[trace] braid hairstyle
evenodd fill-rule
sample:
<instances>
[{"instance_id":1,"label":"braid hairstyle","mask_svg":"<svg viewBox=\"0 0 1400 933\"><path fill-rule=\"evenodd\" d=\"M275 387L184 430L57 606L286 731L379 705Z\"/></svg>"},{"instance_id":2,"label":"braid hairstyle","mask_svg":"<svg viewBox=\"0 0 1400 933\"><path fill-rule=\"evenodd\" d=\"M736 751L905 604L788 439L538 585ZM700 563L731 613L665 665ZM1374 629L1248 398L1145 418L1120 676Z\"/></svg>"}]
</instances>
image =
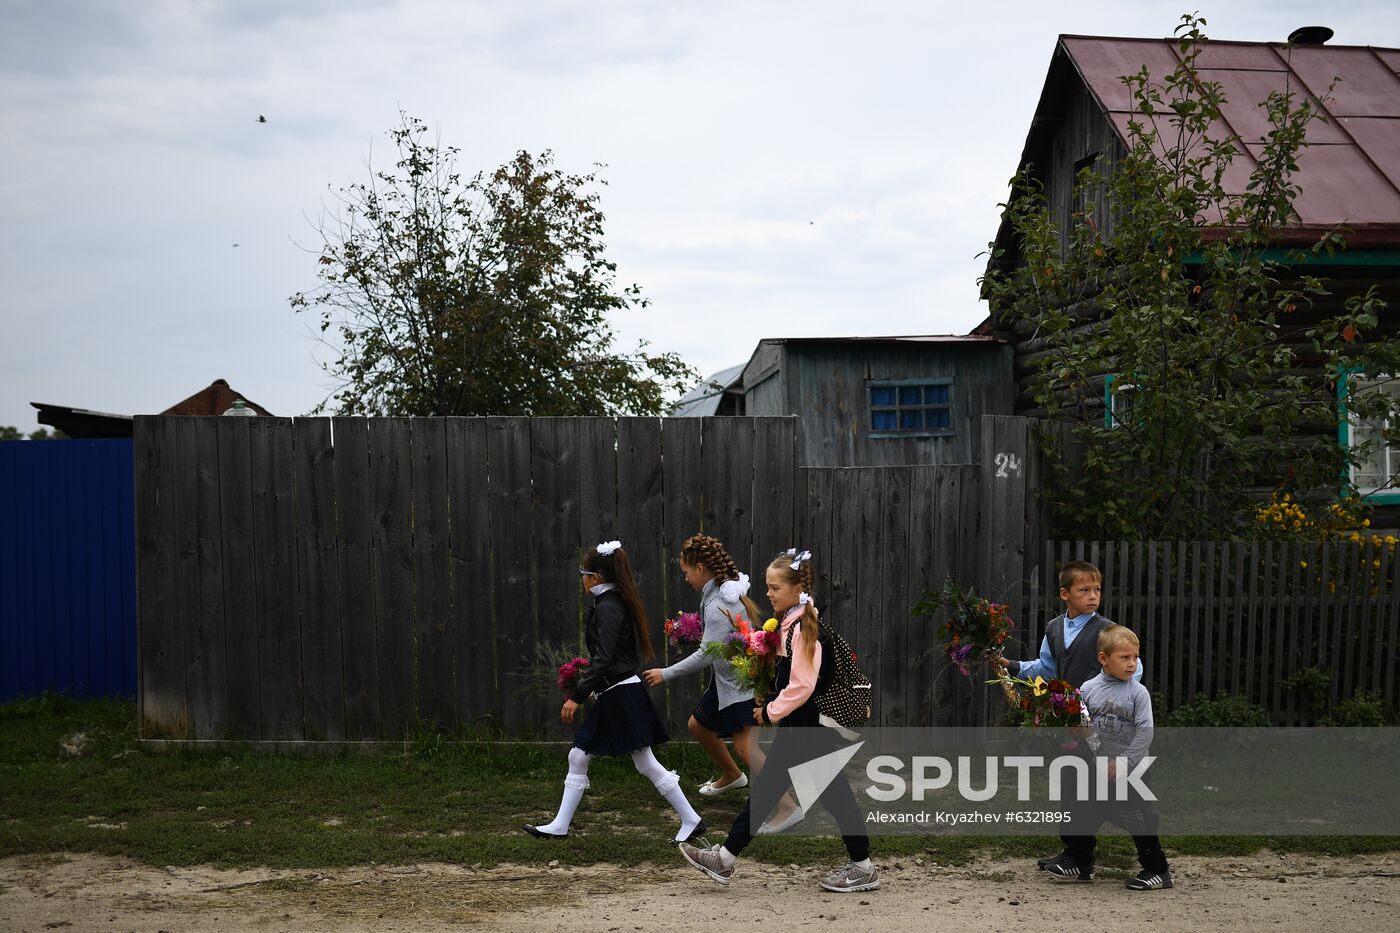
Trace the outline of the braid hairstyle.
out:
<instances>
[{"instance_id":1,"label":"braid hairstyle","mask_svg":"<svg viewBox=\"0 0 1400 933\"><path fill-rule=\"evenodd\" d=\"M814 576L810 559L801 561L797 570L792 569L793 556L782 552L770 562L769 569L778 571L785 582L798 585L803 592L812 595L814 587ZM816 609L813 603L809 602L804 606L800 623L804 636L804 643L808 661L812 660L821 632L821 627Z\"/></svg>"},{"instance_id":2,"label":"braid hairstyle","mask_svg":"<svg viewBox=\"0 0 1400 933\"><path fill-rule=\"evenodd\" d=\"M681 560L692 566L702 566L721 582L739 579L740 572L735 562L723 544L719 539L702 534L696 534L684 540L681 546ZM751 623L759 624L759 609L749 596L745 595L741 599Z\"/></svg>"},{"instance_id":3,"label":"braid hairstyle","mask_svg":"<svg viewBox=\"0 0 1400 933\"><path fill-rule=\"evenodd\" d=\"M647 627L645 611L626 551L620 547L605 555L599 553L594 546L584 554L581 562L583 569L599 574L604 581L616 584L633 621L640 656L643 661L649 662L655 657Z\"/></svg>"}]
</instances>

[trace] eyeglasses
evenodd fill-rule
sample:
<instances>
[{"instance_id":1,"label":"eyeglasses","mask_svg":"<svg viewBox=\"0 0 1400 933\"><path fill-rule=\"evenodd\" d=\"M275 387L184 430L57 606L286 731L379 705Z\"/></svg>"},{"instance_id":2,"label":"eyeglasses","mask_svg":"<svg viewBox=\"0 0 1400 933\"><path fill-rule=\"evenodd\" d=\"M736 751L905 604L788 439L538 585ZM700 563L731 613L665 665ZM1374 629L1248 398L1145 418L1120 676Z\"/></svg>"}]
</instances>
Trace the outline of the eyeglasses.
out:
<instances>
[{"instance_id":1,"label":"eyeglasses","mask_svg":"<svg viewBox=\"0 0 1400 933\"><path fill-rule=\"evenodd\" d=\"M578 569L581 576L599 576L596 572L591 571L581 567Z\"/></svg>"}]
</instances>

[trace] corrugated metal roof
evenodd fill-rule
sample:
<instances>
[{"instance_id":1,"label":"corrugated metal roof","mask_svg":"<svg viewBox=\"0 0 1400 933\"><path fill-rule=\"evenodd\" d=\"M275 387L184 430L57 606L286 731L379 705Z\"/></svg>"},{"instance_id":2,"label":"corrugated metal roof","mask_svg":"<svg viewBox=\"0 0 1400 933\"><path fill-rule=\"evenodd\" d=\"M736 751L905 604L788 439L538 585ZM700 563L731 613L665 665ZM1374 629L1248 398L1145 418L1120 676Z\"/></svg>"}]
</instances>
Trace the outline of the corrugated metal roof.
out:
<instances>
[{"instance_id":1,"label":"corrugated metal roof","mask_svg":"<svg viewBox=\"0 0 1400 933\"><path fill-rule=\"evenodd\" d=\"M746 365L741 364L716 373L700 383L681 398L672 412L672 416L681 417L701 417L714 415L717 411L724 393L739 382Z\"/></svg>"},{"instance_id":2,"label":"corrugated metal roof","mask_svg":"<svg viewBox=\"0 0 1400 933\"><path fill-rule=\"evenodd\" d=\"M1316 233L1345 223L1349 242L1356 246L1400 243L1400 50L1359 46L1298 45L1210 40L1202 48L1196 64L1203 79L1221 82L1227 101L1222 107L1221 136L1237 136L1245 148L1224 180L1229 191L1243 192L1270 126L1260 104L1272 90L1292 90L1320 100L1335 78L1339 79L1322 108L1328 122L1315 122L1308 127L1308 147L1299 156L1296 230L1301 240L1315 239ZM1173 71L1182 58L1176 40L1119 38L1061 35L1060 46L1126 145L1132 112L1129 91L1120 79L1145 67L1157 82Z\"/></svg>"}]
</instances>

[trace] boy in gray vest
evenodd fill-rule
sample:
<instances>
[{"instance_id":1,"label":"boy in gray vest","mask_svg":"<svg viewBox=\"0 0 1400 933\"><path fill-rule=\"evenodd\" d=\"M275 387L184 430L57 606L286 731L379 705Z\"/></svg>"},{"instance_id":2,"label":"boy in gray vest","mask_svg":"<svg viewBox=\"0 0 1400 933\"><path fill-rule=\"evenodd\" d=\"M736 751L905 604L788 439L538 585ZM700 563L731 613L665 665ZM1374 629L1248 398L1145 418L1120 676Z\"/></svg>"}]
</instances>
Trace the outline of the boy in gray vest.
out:
<instances>
[{"instance_id":1,"label":"boy in gray vest","mask_svg":"<svg viewBox=\"0 0 1400 933\"><path fill-rule=\"evenodd\" d=\"M1040 676L1047 680L1058 678L1065 680L1077 688L1100 672L1102 666L1097 657L1097 642L1100 631L1115 623L1097 613L1102 593L1102 574L1096 566L1088 562L1075 560L1064 564L1059 573L1059 595L1065 607L1064 612L1048 624L1037 659L1028 661L997 659L997 663L1007 668L1010 673L1020 678L1031 679ZM1141 682L1142 672L1140 664L1132 678Z\"/></svg>"},{"instance_id":2,"label":"boy in gray vest","mask_svg":"<svg viewBox=\"0 0 1400 933\"><path fill-rule=\"evenodd\" d=\"M1117 774L1118 757L1125 758L1129 769L1137 768L1148 751L1153 733L1153 714L1150 693L1131 676L1138 667L1139 639L1130 629L1120 625L1109 625L1097 636L1098 658L1103 671L1081 686L1081 695L1100 745L1098 755L1109 758L1108 775L1111 781ZM1131 834L1143 870L1125 883L1130 891L1150 891L1173 887L1169 866L1157 832L1158 815L1149 801L1130 791L1129 800L1076 800L1068 830L1076 835L1062 835L1066 852L1040 866L1058 880L1092 881L1097 831L1106 820L1122 827Z\"/></svg>"},{"instance_id":3,"label":"boy in gray vest","mask_svg":"<svg viewBox=\"0 0 1400 933\"><path fill-rule=\"evenodd\" d=\"M1059 677L1078 688L1101 673L1102 665L1098 658L1099 633L1115 623L1097 613L1102 594L1102 573L1093 563L1076 560L1062 565L1059 574L1059 595L1065 610L1047 625L1037 659L1028 661L999 658L995 662L1020 678L1033 680L1037 675L1048 681ZM1038 859L1037 866L1045 871L1049 864L1065 859L1069 854L1067 837L1061 837L1066 840L1066 849L1057 857ZM1142 667L1139 663L1132 676L1134 682L1141 682Z\"/></svg>"}]
</instances>

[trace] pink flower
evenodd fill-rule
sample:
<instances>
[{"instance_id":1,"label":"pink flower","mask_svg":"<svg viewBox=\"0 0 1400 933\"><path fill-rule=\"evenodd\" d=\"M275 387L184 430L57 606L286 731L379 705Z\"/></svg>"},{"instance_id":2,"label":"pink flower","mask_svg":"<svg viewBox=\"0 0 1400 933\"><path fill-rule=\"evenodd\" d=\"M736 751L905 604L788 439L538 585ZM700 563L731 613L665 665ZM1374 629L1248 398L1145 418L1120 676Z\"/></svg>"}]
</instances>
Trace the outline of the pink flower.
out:
<instances>
[{"instance_id":1,"label":"pink flower","mask_svg":"<svg viewBox=\"0 0 1400 933\"><path fill-rule=\"evenodd\" d=\"M703 624L698 613L681 612L675 619L667 620L664 626L665 635L673 647L680 647L686 645L696 645L701 642L703 634Z\"/></svg>"},{"instance_id":2,"label":"pink flower","mask_svg":"<svg viewBox=\"0 0 1400 933\"><path fill-rule=\"evenodd\" d=\"M560 666L558 673L558 680L557 684L562 693L567 697L572 695L579 679L584 671L591 665L589 659L581 657L576 657Z\"/></svg>"}]
</instances>

